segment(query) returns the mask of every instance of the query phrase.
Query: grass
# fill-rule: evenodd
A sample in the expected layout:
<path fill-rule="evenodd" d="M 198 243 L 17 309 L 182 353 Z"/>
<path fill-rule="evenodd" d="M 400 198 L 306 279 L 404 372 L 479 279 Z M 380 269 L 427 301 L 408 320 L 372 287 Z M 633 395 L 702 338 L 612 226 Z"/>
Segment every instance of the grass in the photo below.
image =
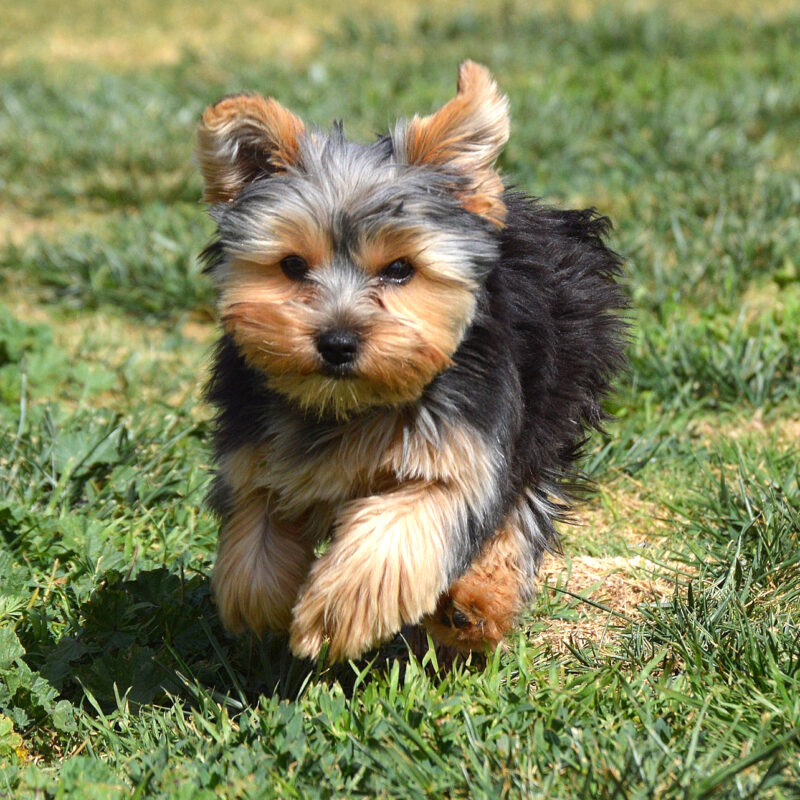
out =
<path fill-rule="evenodd" d="M 800 361 L 800 17 L 794 3 L 774 1 L 753 12 L 746 3 L 655 3 L 485 4 L 331 4 L 320 14 L 311 3 L 240 4 L 139 3 L 99 13 L 97 3 L 70 8 L 41 0 L 6 7 L 0 67 L 0 506 L 0 798 L 395 797 L 800 798 Z M 546 564 L 542 589 L 522 631 L 490 659 L 444 669 L 430 652 L 419 662 L 397 641 L 370 660 L 332 668 L 293 661 L 282 640 L 231 640 L 219 627 L 208 592 L 217 527 L 201 503 L 208 479 L 209 412 L 199 399 L 213 330 L 213 299 L 196 258 L 212 228 L 199 205 L 200 184 L 190 163 L 192 126 L 205 105 L 227 92 L 250 87 L 275 94 L 302 116 L 325 125 L 342 116 L 352 136 L 369 137 L 397 116 L 428 111 L 451 95 L 457 62 L 467 56 L 489 63 L 510 95 L 514 125 L 502 167 L 517 183 L 555 203 L 596 205 L 615 220 L 614 246 L 626 255 L 635 329 L 629 371 L 611 405 L 619 420 L 594 442 L 586 464 L 598 488 L 564 536 L 566 557 Z"/>

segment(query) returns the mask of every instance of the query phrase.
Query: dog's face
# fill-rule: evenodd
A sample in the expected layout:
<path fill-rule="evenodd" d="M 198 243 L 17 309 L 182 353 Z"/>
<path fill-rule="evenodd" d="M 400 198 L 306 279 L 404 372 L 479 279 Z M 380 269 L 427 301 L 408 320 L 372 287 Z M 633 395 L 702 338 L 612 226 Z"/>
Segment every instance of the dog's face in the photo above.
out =
<path fill-rule="evenodd" d="M 221 254 L 211 270 L 218 287 L 220 318 L 248 363 L 264 373 L 270 386 L 303 408 L 324 416 L 346 417 L 377 405 L 400 405 L 415 401 L 434 377 L 448 366 L 474 316 L 477 295 L 497 255 L 497 228 L 503 225 L 502 184 L 492 165 L 508 137 L 507 103 L 484 67 L 466 61 L 459 71 L 458 95 L 435 114 L 398 124 L 392 134 L 370 145 L 347 142 L 338 126 L 329 134 L 307 130 L 298 118 L 274 101 L 255 95 L 230 96 L 207 109 L 198 129 L 198 159 L 205 184 L 205 196 L 219 229 Z"/>

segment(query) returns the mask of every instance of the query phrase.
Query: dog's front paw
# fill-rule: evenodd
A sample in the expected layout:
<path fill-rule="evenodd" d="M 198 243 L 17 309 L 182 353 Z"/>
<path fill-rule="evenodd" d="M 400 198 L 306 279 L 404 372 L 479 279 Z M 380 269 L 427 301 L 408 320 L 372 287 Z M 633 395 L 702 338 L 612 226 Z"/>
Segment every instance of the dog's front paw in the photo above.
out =
<path fill-rule="evenodd" d="M 328 551 L 312 567 L 294 608 L 289 644 L 295 655 L 316 658 L 326 638 L 330 641 L 329 656 L 333 661 L 356 657 L 397 633 L 405 624 L 414 623 L 433 610 L 445 583 L 444 562 L 444 536 L 431 525 L 430 506 L 440 498 L 417 486 L 387 495 L 364 498 L 350 504 L 338 521 L 336 537 Z"/>
<path fill-rule="evenodd" d="M 326 636 L 324 627 L 318 620 L 314 622 L 306 621 L 304 624 L 310 627 L 307 629 L 301 629 L 298 625 L 293 625 L 290 632 L 290 647 L 294 655 L 299 658 L 317 659 L 322 649 Z"/>
<path fill-rule="evenodd" d="M 328 656 L 333 661 L 355 658 L 400 630 L 404 622 L 400 609 L 401 591 L 381 574 L 370 575 L 367 568 L 353 569 L 326 556 L 315 565 L 294 609 L 290 635 L 290 647 L 297 657 L 317 658 L 325 640 L 330 640 Z"/>

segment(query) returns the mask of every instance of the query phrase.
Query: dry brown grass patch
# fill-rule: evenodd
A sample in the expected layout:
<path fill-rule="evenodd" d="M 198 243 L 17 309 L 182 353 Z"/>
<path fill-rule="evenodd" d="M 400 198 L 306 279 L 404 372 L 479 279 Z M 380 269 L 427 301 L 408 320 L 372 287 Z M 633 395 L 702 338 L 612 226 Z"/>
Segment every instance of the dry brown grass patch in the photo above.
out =
<path fill-rule="evenodd" d="M 66 209 L 51 211 L 46 215 L 34 216 L 8 204 L 0 202 L 0 244 L 9 243 L 18 247 L 34 235 L 48 239 L 62 236 L 66 232 L 91 230 L 99 226 L 106 217 L 105 213 L 82 210 Z"/>
<path fill-rule="evenodd" d="M 798 290 L 796 286 L 781 286 L 771 278 L 766 280 L 760 279 L 750 283 L 741 298 L 741 306 L 745 319 L 749 323 L 756 323 L 761 319 L 771 315 L 784 313 L 788 305 L 797 304 Z"/>
<path fill-rule="evenodd" d="M 574 524 L 562 526 L 561 534 L 567 550 L 573 552 L 584 547 L 588 542 L 601 542 L 604 552 L 626 553 L 630 548 L 658 547 L 669 524 L 663 504 L 656 496 L 656 490 L 631 476 L 621 472 L 598 487 L 598 493 L 590 502 L 578 507 L 572 518 Z"/>
<path fill-rule="evenodd" d="M 733 419 L 708 419 L 697 422 L 692 428 L 692 434 L 699 437 L 706 446 L 712 446 L 722 439 L 738 442 L 751 442 L 757 440 L 782 444 L 788 447 L 795 446 L 800 439 L 800 415 L 764 417 L 763 409 L 756 409 L 751 414 Z"/>
<path fill-rule="evenodd" d="M 568 619 L 556 617 L 548 618 L 546 630 L 540 636 L 558 651 L 566 650 L 567 645 L 591 643 L 603 647 L 613 642 L 616 628 L 627 619 L 635 619 L 640 604 L 666 601 L 673 595 L 674 580 L 665 569 L 657 567 L 645 557 L 636 555 L 631 557 L 615 556 L 578 556 L 568 559 L 552 556 L 546 558 L 539 575 L 540 586 L 558 604 L 565 603 L 574 609 L 574 616 Z M 581 602 L 580 598 L 586 598 L 589 602 Z"/>
<path fill-rule="evenodd" d="M 324 30 L 337 29 L 344 18 L 388 19 L 406 30 L 424 12 L 441 19 L 451 19 L 455 13 L 471 9 L 477 13 L 502 13 L 510 15 L 525 8 L 523 0 L 490 2 L 443 0 L 434 5 L 417 0 L 392 5 L 376 0 L 335 0 L 326 4 L 305 0 L 276 0 L 266 3 L 249 0 L 232 5 L 221 0 L 198 3 L 187 0 L 140 0 L 111 11 L 103 5 L 87 0 L 58 3 L 53 0 L 33 0 L 23 3 L 5 3 L 3 9 L 4 35 L 0 34 L 0 66 L 12 66 L 30 58 L 57 66 L 65 62 L 96 64 L 116 69 L 136 69 L 151 65 L 177 63 L 188 49 L 198 52 L 234 52 L 253 60 L 277 59 L 299 64 L 308 60 L 319 48 Z M 711 24 L 721 16 L 778 19 L 796 11 L 796 0 L 772 0 L 755 5 L 749 0 L 708 0 L 704 4 L 682 0 L 663 5 L 654 0 L 625 0 L 610 4 L 621 14 L 642 13 L 660 5 L 672 18 Z M 537 7 L 544 13 L 566 14 L 574 20 L 588 20 L 602 7 L 609 7 L 607 0 L 542 0 Z"/>

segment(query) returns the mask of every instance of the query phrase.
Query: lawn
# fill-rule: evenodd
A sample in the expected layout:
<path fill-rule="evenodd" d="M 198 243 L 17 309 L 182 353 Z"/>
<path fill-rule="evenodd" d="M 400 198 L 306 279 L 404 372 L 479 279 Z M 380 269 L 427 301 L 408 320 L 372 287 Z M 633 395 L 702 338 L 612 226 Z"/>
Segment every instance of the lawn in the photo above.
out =
<path fill-rule="evenodd" d="M 426 3 L 331 2 L 322 13 L 308 0 L 259 4 L 170 0 L 112 3 L 3 0 L 0 45 L 0 798 L 488 797 L 607 798 L 800 798 L 800 7 L 794 2 L 674 2 Z M 445 668 L 431 651 L 418 661 L 399 640 L 368 660 L 332 668 L 293 660 L 281 639 L 230 639 L 219 626 L 209 592 L 217 525 L 202 503 L 209 476 L 209 410 L 200 398 L 215 330 L 212 293 L 196 257 L 212 231 L 191 161 L 193 128 L 204 106 L 232 90 L 260 89 L 323 127 L 342 117 L 350 136 L 368 138 L 399 116 L 427 113 L 453 95 L 457 64 L 466 56 L 488 64 L 511 99 L 512 136 L 500 166 L 514 183 L 560 206 L 594 205 L 614 220 L 613 246 L 625 256 L 633 328 L 629 369 L 610 405 L 618 420 L 591 445 L 586 465 L 596 489 L 563 534 L 564 554 L 546 563 L 537 600 L 520 632 L 496 655 Z"/>

